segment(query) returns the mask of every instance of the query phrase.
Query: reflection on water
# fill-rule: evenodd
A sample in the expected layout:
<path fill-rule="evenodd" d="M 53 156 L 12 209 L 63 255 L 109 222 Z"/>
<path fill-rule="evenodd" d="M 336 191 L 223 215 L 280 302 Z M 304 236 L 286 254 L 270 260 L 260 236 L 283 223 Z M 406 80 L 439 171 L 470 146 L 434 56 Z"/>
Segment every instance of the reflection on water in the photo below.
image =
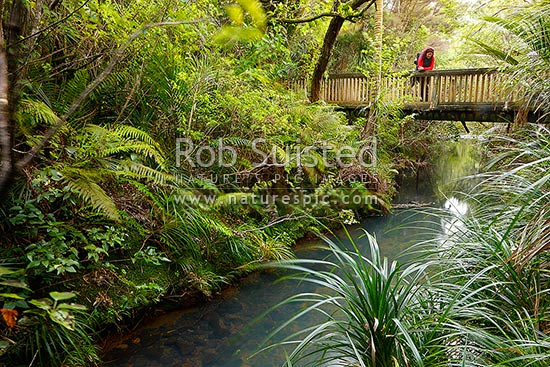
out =
<path fill-rule="evenodd" d="M 451 197 L 444 202 L 443 208 L 448 212 L 448 216 L 442 217 L 441 220 L 443 233 L 447 236 L 449 236 L 452 234 L 459 233 L 464 227 L 464 220 L 468 212 L 468 204 L 454 197 Z"/>
<path fill-rule="evenodd" d="M 483 149 L 480 148 L 483 142 L 477 139 L 462 139 L 452 143 L 446 143 L 439 147 L 439 151 L 434 163 L 436 168 L 435 170 L 434 185 L 438 194 L 443 193 L 449 193 L 457 191 L 467 191 L 475 184 L 475 180 L 462 180 L 466 176 L 471 175 L 479 172 Z"/>
<path fill-rule="evenodd" d="M 443 207 L 456 217 L 460 218 L 465 216 L 468 210 L 468 206 L 466 202 L 461 201 L 454 197 L 450 197 L 452 198 L 447 199 L 443 206 Z"/>

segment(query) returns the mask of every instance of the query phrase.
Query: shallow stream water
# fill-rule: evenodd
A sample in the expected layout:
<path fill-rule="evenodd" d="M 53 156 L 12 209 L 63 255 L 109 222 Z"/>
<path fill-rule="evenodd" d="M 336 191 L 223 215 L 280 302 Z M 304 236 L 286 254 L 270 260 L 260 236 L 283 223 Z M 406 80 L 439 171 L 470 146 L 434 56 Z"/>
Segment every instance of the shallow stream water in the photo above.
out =
<path fill-rule="evenodd" d="M 298 305 L 280 307 L 260 318 L 268 310 L 291 295 L 315 290 L 313 285 L 307 282 L 279 281 L 282 275 L 281 270 L 252 274 L 243 280 L 239 285 L 224 292 L 221 297 L 209 304 L 197 308 L 171 312 L 141 326 L 105 357 L 106 367 L 170 367 L 263 367 L 280 366 L 285 360 L 285 351 L 279 348 L 253 355 L 268 335 L 299 309 Z M 431 207 L 425 207 L 420 210 L 396 210 L 393 214 L 382 217 L 369 217 L 362 222 L 335 233 L 333 239 L 341 242 L 343 246 L 349 246 L 351 238 L 361 250 L 367 251 L 368 243 L 363 231 L 367 231 L 376 237 L 382 255 L 392 259 L 407 261 L 399 254 L 411 245 L 437 236 L 446 229 L 437 216 L 429 214 Z M 425 177 L 419 179 L 413 177 L 402 182 L 402 189 L 397 199 L 400 203 L 433 202 L 432 208 L 446 208 L 459 214 L 465 208 L 457 208 L 457 203 L 461 205 L 456 199 L 438 200 L 434 194 L 434 183 Z M 320 243 L 321 239 L 304 241 L 298 247 L 297 256 L 301 258 L 320 258 L 328 255 L 323 250 L 311 249 Z M 297 332 L 313 324 L 313 314 L 292 324 L 286 332 Z M 456 148 L 445 154 L 457 155 L 464 154 L 464 148 Z M 456 165 L 451 165 L 449 171 L 456 177 Z M 444 162 L 449 162 L 449 158 L 444 158 Z"/>

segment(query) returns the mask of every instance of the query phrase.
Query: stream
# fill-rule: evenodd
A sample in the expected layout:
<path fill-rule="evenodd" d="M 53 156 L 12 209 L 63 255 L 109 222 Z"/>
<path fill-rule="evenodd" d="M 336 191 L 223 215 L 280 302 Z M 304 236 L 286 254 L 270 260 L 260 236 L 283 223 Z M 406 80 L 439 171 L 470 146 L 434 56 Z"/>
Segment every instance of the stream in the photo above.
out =
<path fill-rule="evenodd" d="M 258 347 L 273 330 L 286 321 L 299 309 L 299 305 L 285 305 L 263 315 L 275 305 L 292 295 L 302 292 L 315 291 L 314 286 L 308 282 L 280 281 L 282 270 L 255 273 L 242 280 L 239 285 L 226 290 L 214 302 L 195 308 L 170 312 L 145 323 L 124 339 L 104 357 L 106 367 L 159 367 L 163 366 L 194 367 L 262 367 L 281 366 L 286 355 L 280 346 L 254 355 Z M 380 217 L 371 217 L 334 233 L 333 240 L 347 247 L 351 243 L 350 237 L 361 250 L 366 250 L 369 246 L 364 235 L 365 230 L 376 237 L 382 255 L 392 260 L 407 261 L 402 252 L 415 243 L 432 239 L 449 229 L 431 211 L 445 208 L 452 215 L 461 215 L 468 208 L 454 197 L 447 198 L 436 193 L 449 189 L 449 182 L 476 169 L 475 149 L 462 140 L 445 146 L 436 166 L 442 169 L 428 173 L 424 172 L 423 177 L 409 177 L 400 182 L 400 190 L 396 203 L 434 203 L 430 206 L 416 209 L 395 210 L 391 215 Z M 296 253 L 299 258 L 323 258 L 327 253 L 315 247 L 323 240 L 316 239 L 303 241 L 297 246 Z M 285 332 L 296 332 L 313 325 L 315 313 L 310 313 L 291 325 Z"/>

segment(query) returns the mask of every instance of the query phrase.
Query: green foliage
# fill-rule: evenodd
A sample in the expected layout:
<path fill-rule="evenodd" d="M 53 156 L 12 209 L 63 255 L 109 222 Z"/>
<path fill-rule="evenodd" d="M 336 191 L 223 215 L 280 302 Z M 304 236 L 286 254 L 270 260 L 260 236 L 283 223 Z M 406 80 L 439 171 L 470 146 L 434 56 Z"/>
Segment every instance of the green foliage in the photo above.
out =
<path fill-rule="evenodd" d="M 39 190 L 45 190 L 35 198 L 23 200 L 15 200 L 14 205 L 10 208 L 9 223 L 13 226 L 14 234 L 28 243 L 24 249 L 24 257 L 28 269 L 33 269 L 37 274 L 56 272 L 57 274 L 74 273 L 90 261 L 97 263 L 107 256 L 110 250 L 122 247 L 126 236 L 125 232 L 113 226 L 79 228 L 68 221 L 69 218 L 73 219 L 74 214 L 67 204 L 72 202 L 74 206 L 78 201 L 78 195 L 67 187 L 60 189 L 53 185 L 51 180 L 41 180 L 37 179 L 34 183 L 34 187 Z M 62 203 L 67 206 L 59 208 L 56 214 L 46 211 L 53 206 L 58 206 Z M 31 227 L 31 230 L 23 229 Z"/>
<path fill-rule="evenodd" d="M 54 292 L 49 293 L 50 298 L 47 298 L 29 301 L 29 303 L 36 307 L 36 310 L 28 310 L 27 313 L 36 315 L 40 318 L 48 318 L 52 321 L 55 322 L 69 330 L 75 330 L 75 325 L 74 316 L 69 311 L 81 310 L 86 310 L 85 306 L 74 304 L 70 304 L 58 301 L 65 301 L 74 298 L 76 294 L 69 292 Z"/>
<path fill-rule="evenodd" d="M 12 353 L 13 363 L 21 358 L 37 359 L 42 365 L 55 366 L 60 366 L 70 361 L 76 365 L 92 365 L 99 361 L 97 349 L 88 334 L 83 315 L 86 308 L 79 304 L 65 302 L 75 297 L 76 293 L 51 291 L 46 298 L 31 298 L 25 272 L 21 269 L 14 270 L 0 265 L 0 282 L 10 293 L 0 293 L 0 300 L 3 312 L 10 309 L 15 313 L 13 325 L 8 324 L 11 333 L 17 336 L 17 341 L 7 338 L 9 343 L 0 344 L 0 357 L 7 352 Z M 18 314 L 23 314 L 19 319 Z"/>
<path fill-rule="evenodd" d="M 437 63 L 437 68 L 448 68 L 444 66 L 454 62 L 459 63 L 463 61 L 446 56 L 454 51 L 450 44 L 457 28 L 467 22 L 465 4 L 458 1 L 448 1 L 409 0 L 397 2 L 384 2 L 384 24 L 382 53 L 380 57 L 382 61 L 382 71 L 386 75 L 396 72 L 411 71 L 415 68 L 413 63 L 415 55 L 428 45 L 436 47 Z M 375 36 L 375 10 L 373 6 L 365 16 L 353 23 L 346 23 L 339 34 L 330 68 L 331 72 L 353 72 L 360 71 L 368 75 L 378 72 L 377 54 Z"/>
<path fill-rule="evenodd" d="M 145 132 L 131 126 L 120 125 L 111 130 L 95 125 L 88 125 L 83 135 L 76 138 L 75 144 L 67 149 L 70 157 L 66 162 L 56 165 L 60 178 L 66 183 L 67 188 L 77 193 L 85 201 L 111 219 L 116 220 L 120 218 L 113 200 L 97 182 L 116 177 L 124 177 L 147 180 L 161 184 L 175 178 L 165 172 L 165 159 L 159 145 Z M 154 168 L 148 166 L 153 164 Z"/>
<path fill-rule="evenodd" d="M 548 172 L 550 132 L 544 128 L 522 132 L 525 141 L 505 138 L 493 148 L 499 150 L 489 165 L 493 170 L 469 178 L 476 185 L 463 185 L 473 191 L 460 194 L 468 202 L 468 211 L 459 213 L 456 206 L 463 205 L 455 198 L 448 201 L 452 214 L 443 210 L 434 214 L 442 221 L 443 233 L 431 241 L 421 243 L 409 250 L 414 262 L 402 265 L 381 258 L 372 237 L 368 256 L 361 255 L 355 246 L 350 251 L 329 241 L 330 256 L 322 260 L 298 260 L 275 265 L 299 272 L 294 278 L 321 286 L 311 293 L 295 295 L 282 302 L 280 306 L 293 302 L 306 303 L 301 310 L 273 333 L 272 338 L 307 313 L 318 312 L 324 316 L 314 325 L 270 346 L 289 344 L 296 346 L 288 362 L 302 361 L 311 366 L 339 361 L 366 366 L 392 366 L 413 364 L 419 366 L 547 366 L 548 360 L 550 305 L 548 298 L 548 193 L 549 177 Z"/>
<path fill-rule="evenodd" d="M 475 43 L 481 47 L 484 53 L 499 61 L 507 68 L 503 71 L 509 75 L 508 82 L 501 86 L 506 92 L 511 94 L 520 90 L 527 102 L 526 108 L 548 112 L 549 93 L 550 87 L 548 82 L 547 71 L 550 64 L 550 42 L 547 35 L 550 30 L 550 24 L 547 19 L 550 14 L 550 4 L 546 1 L 537 1 L 517 8 L 508 9 L 505 16 L 495 16 L 483 18 L 493 33 L 508 41 L 506 44 L 486 40 L 479 37 L 473 37 Z"/>
<path fill-rule="evenodd" d="M 419 283 L 424 276 L 429 263 L 415 264 L 402 268 L 395 262 L 389 263 L 387 259 L 381 257 L 375 239 L 369 236 L 370 257 L 363 256 L 357 248 L 351 252 L 347 252 L 340 248 L 330 240 L 326 239 L 333 259 L 321 260 L 296 260 L 289 262 L 284 262 L 277 266 L 302 272 L 302 275 L 293 276 L 296 280 L 310 282 L 324 288 L 323 291 L 293 296 L 282 303 L 301 302 L 306 304 L 302 311 L 281 325 L 274 333 L 281 331 L 302 316 L 310 312 L 319 312 L 328 317 L 318 324 L 290 336 L 284 343 L 295 344 L 295 349 L 289 356 L 289 361 L 295 362 L 304 360 L 307 365 L 332 364 L 343 360 L 365 366 L 393 366 L 406 363 L 411 360 L 421 366 L 422 360 L 407 331 L 403 326 L 407 314 L 414 305 L 416 293 L 420 290 Z"/>
<path fill-rule="evenodd" d="M 86 324 L 98 329 L 132 315 L 134 310 L 160 301 L 168 293 L 198 292 L 212 297 L 227 284 L 265 261 L 292 259 L 291 244 L 318 224 L 309 215 L 320 215 L 329 220 L 354 220 L 359 208 L 333 205 L 349 194 L 368 197 L 372 190 L 358 184 L 340 188 L 334 179 L 340 172 L 322 160 L 319 152 L 313 152 L 300 164 L 299 153 L 307 146 L 332 146 L 327 158 L 333 164 L 336 150 L 346 145 L 360 147 L 358 126 L 349 126 L 344 114 L 324 105 L 306 105 L 282 87 L 281 80 L 312 66 L 323 31 L 316 25 L 287 26 L 267 17 L 276 14 L 299 16 L 301 11 L 329 11 L 330 4 L 318 3 L 271 7 L 267 15 L 259 1 L 243 0 L 224 9 L 219 3 L 203 0 L 188 2 L 117 2 L 68 0 L 44 6 L 41 14 L 28 2 L 24 29 L 44 29 L 36 37 L 22 38 L 17 77 L 18 103 L 13 109 L 17 150 L 24 153 L 37 146 L 50 127 L 54 127 L 115 56 L 121 59 L 109 74 L 56 131 L 16 183 L 1 208 L 1 257 L 25 267 L 25 278 L 19 272 L 2 274 L 1 284 L 9 287 L 2 295 L 5 306 L 27 311 L 25 331 L 14 337 L 18 347 L 9 349 L 28 365 L 36 353 L 42 365 L 85 365 L 97 362 Z M 188 136 L 198 147 L 216 147 L 221 143 L 235 147 L 239 158 L 230 168 L 217 164 L 207 167 L 177 166 L 174 140 Z M 331 202 L 317 205 L 245 204 L 231 202 L 229 198 L 271 193 L 285 189 L 291 194 L 330 194 Z M 255 167 L 259 153 L 252 150 L 254 139 L 263 139 L 260 149 L 290 163 L 285 167 Z M 63 283 L 83 290 L 78 301 L 86 304 L 91 317 L 63 300 Z M 114 54 L 133 32 L 149 23 L 183 21 L 189 24 L 151 27 L 125 48 L 124 54 Z M 224 183 L 206 177 L 226 174 L 235 175 L 257 172 L 263 179 L 242 183 Z M 303 193 L 295 176 L 303 178 L 310 188 Z M 44 293 L 36 300 L 28 284 Z M 213 197 L 210 202 L 192 201 L 198 197 Z M 339 11 L 349 12 L 345 4 Z M 318 162 L 307 168 L 304 163 Z M 277 182 L 277 175 L 286 176 Z"/>
<path fill-rule="evenodd" d="M 35 358 L 41 365 L 62 366 L 68 363 L 75 365 L 93 365 L 99 362 L 98 351 L 91 338 L 85 324 L 84 307 L 74 303 L 59 302 L 76 296 L 72 293 L 65 293 L 51 292 L 49 298 L 28 301 L 35 307 L 26 311 L 27 316 L 20 320 L 20 324 L 30 329 L 25 334 L 26 338 L 20 341 L 28 358 Z"/>

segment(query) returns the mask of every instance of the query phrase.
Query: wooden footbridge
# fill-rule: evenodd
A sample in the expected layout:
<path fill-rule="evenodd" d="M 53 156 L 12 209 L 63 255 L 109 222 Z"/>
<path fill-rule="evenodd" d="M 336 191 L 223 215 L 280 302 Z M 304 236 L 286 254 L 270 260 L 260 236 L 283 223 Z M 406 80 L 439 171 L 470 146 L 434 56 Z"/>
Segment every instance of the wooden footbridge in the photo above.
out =
<path fill-rule="evenodd" d="M 470 121 L 511 123 L 515 121 L 539 123 L 548 121 L 542 121 L 542 113 L 528 109 L 522 99 L 524 95 L 521 90 L 510 88 L 505 77 L 495 69 L 455 69 L 408 73 L 406 75 L 385 77 L 381 81 L 378 95 L 381 102 L 388 104 L 394 103 L 399 105 L 402 111 L 413 116 L 417 119 L 430 120 L 444 120 L 461 121 L 466 128 L 465 122 Z M 359 73 L 333 74 L 324 80 L 321 91 L 322 98 L 326 103 L 335 104 L 345 109 L 369 109 L 372 105 L 376 88 L 376 82 Z M 308 83 L 304 81 L 297 81 L 290 84 L 293 90 L 308 96 Z"/>

